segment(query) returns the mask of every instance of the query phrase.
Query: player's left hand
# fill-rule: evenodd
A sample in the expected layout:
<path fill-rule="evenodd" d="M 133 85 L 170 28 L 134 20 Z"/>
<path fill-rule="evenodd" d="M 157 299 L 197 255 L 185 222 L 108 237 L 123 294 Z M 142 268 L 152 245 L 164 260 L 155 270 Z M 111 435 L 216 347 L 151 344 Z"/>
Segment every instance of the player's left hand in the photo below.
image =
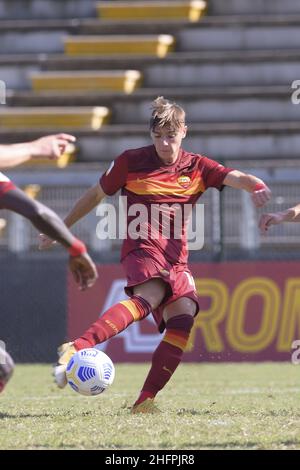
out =
<path fill-rule="evenodd" d="M 257 184 L 252 193 L 251 197 L 254 204 L 257 208 L 264 206 L 271 198 L 272 193 L 271 192 L 270 188 L 264 184 Z"/>
<path fill-rule="evenodd" d="M 73 275 L 74 280 L 79 286 L 79 290 L 85 290 L 88 288 L 92 287 L 95 283 L 98 277 L 96 266 L 87 253 L 81 254 L 83 255 L 72 257 L 74 256 L 70 256 L 69 261 L 69 267 Z"/>

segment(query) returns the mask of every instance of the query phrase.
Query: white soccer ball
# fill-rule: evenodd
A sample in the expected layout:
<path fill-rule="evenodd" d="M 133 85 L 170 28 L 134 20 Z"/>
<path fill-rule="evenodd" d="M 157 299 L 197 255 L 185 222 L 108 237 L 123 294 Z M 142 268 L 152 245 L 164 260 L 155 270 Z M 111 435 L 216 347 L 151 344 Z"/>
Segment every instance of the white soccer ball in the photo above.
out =
<path fill-rule="evenodd" d="M 72 389 L 81 394 L 89 396 L 101 394 L 113 383 L 115 375 L 115 370 L 114 365 L 110 358 L 103 352 L 94 348 L 88 348 L 77 351 L 70 360 L 67 366 L 66 372 L 67 380 Z"/>

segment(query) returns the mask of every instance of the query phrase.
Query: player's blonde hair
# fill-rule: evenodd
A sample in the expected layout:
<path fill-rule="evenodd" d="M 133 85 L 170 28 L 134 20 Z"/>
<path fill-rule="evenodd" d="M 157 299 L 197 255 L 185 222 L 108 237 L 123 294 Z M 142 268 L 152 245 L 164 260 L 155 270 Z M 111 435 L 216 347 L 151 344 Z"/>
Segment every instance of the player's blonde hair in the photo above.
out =
<path fill-rule="evenodd" d="M 151 105 L 152 112 L 150 122 L 150 129 L 153 130 L 156 126 L 161 127 L 167 126 L 172 128 L 179 129 L 183 125 L 185 125 L 185 112 L 182 107 L 181 107 L 174 102 L 169 101 L 162 96 L 160 96 L 153 101 Z"/>

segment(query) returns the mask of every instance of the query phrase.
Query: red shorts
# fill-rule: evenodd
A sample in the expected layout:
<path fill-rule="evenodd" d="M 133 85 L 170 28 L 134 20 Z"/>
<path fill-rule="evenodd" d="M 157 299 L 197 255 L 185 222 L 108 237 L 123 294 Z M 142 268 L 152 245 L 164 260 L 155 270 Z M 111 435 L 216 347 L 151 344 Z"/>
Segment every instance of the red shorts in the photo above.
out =
<path fill-rule="evenodd" d="M 165 328 L 165 324 L 163 318 L 163 313 L 165 306 L 182 297 L 187 297 L 193 299 L 197 306 L 197 314 L 199 310 L 199 301 L 195 286 L 194 280 L 190 271 L 187 265 L 177 264 L 169 264 L 166 260 L 162 263 L 160 259 L 162 255 L 156 256 L 142 249 L 138 249 L 131 252 L 121 261 L 127 277 L 127 285 L 124 290 L 128 296 L 133 295 L 133 287 L 154 278 L 160 278 L 164 280 L 168 287 L 167 292 L 161 304 L 152 313 L 159 330 L 161 333 Z"/>

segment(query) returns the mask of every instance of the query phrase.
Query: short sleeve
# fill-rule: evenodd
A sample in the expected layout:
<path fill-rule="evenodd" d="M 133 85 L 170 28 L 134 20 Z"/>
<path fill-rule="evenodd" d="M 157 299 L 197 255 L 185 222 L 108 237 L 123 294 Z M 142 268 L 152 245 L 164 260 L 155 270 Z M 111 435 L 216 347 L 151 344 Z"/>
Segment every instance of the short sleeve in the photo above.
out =
<path fill-rule="evenodd" d="M 216 161 L 210 159 L 206 157 L 202 157 L 199 163 L 200 171 L 201 171 L 202 179 L 204 183 L 205 189 L 212 187 L 217 189 L 221 191 L 223 188 L 223 182 L 228 173 L 234 170 L 228 167 L 226 167 Z"/>
<path fill-rule="evenodd" d="M 126 184 L 128 172 L 128 161 L 127 154 L 123 153 L 111 163 L 110 167 L 107 170 L 100 178 L 99 183 L 103 190 L 106 195 L 113 195 Z"/>

